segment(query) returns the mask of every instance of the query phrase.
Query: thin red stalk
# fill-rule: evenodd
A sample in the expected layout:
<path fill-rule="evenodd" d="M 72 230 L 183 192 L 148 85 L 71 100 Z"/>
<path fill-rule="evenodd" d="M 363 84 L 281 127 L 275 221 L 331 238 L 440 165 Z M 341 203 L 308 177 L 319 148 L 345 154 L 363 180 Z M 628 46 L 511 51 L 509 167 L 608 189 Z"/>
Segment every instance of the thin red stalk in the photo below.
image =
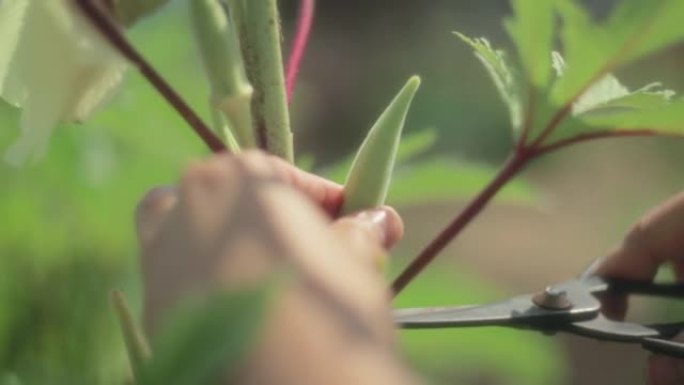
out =
<path fill-rule="evenodd" d="M 85 15 L 108 41 L 115 48 L 137 68 L 149 82 L 180 115 L 211 150 L 216 153 L 228 151 L 224 144 L 213 133 L 193 110 L 169 84 L 142 56 L 128 41 L 121 32 L 118 26 L 113 23 L 108 15 L 104 14 L 92 0 L 76 0 L 76 3 Z"/>
<path fill-rule="evenodd" d="M 292 101 L 292 96 L 296 82 L 298 73 L 301 66 L 301 62 L 307 47 L 312 27 L 315 9 L 315 0 L 300 0 L 300 4 L 297 21 L 296 31 L 287 65 L 286 74 L 286 90 L 288 102 Z"/>
<path fill-rule="evenodd" d="M 584 134 L 579 135 L 542 146 L 537 150 L 537 154 L 543 154 L 576 144 L 594 140 L 610 138 L 625 138 L 632 137 L 655 136 L 674 136 L 681 137 L 681 135 L 663 133 L 656 130 L 649 129 L 631 130 L 623 130 L 615 129 L 617 130 L 601 131 Z"/>
<path fill-rule="evenodd" d="M 454 238 L 470 223 L 473 218 L 481 212 L 501 188 L 521 170 L 536 154 L 535 152 L 528 150 L 526 151 L 516 151 L 504 164 L 497 174 L 490 182 L 463 210 L 439 235 L 431 241 L 429 245 L 411 262 L 395 280 L 392 285 L 392 290 L 395 296 L 399 294 Z"/>

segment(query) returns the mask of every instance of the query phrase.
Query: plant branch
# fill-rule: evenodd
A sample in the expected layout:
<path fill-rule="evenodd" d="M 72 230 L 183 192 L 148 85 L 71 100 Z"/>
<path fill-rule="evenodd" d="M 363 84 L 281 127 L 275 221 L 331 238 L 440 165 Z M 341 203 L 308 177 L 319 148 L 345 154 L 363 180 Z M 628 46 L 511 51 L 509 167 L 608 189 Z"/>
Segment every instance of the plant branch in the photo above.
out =
<path fill-rule="evenodd" d="M 286 72 L 286 89 L 288 102 L 291 102 L 294 89 L 299 71 L 301 66 L 301 62 L 307 46 L 312 26 L 315 9 L 315 0 L 300 0 L 300 5 L 298 13 L 296 31 L 288 61 Z"/>
<path fill-rule="evenodd" d="M 579 135 L 558 141 L 540 147 L 535 151 L 539 155 L 544 154 L 564 148 L 573 145 L 589 141 L 601 139 L 614 138 L 642 137 L 649 136 L 663 136 L 682 137 L 678 134 L 670 134 L 651 129 L 624 130 L 616 129 L 612 130 L 598 131 Z"/>
<path fill-rule="evenodd" d="M 91 0 L 76 0 L 77 5 L 94 26 L 109 42 L 116 49 L 137 68 L 149 82 L 179 114 L 195 132 L 211 151 L 216 153 L 228 150 L 221 141 L 172 87 L 142 56 L 128 41 L 114 22 Z"/>
<path fill-rule="evenodd" d="M 463 210 L 439 235 L 431 241 L 429 245 L 409 264 L 395 280 L 392 285 L 392 290 L 395 296 L 399 294 L 450 242 L 457 237 L 476 215 L 480 213 L 503 186 L 517 174 L 530 160 L 536 156 L 536 152 L 529 150 L 523 151 L 516 151 L 504 164 L 497 174 L 490 182 Z"/>

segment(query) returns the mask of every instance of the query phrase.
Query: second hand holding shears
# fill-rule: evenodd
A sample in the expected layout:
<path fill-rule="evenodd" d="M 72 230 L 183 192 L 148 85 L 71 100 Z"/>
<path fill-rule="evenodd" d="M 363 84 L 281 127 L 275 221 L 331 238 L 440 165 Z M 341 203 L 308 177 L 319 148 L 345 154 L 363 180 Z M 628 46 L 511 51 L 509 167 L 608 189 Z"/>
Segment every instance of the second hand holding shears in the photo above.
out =
<path fill-rule="evenodd" d="M 670 340 L 684 329 L 684 322 L 680 322 L 652 325 L 610 320 L 601 313 L 602 304 L 596 295 L 608 292 L 619 294 L 637 294 L 663 297 L 684 298 L 684 284 L 662 284 L 643 281 L 586 276 L 550 286 L 538 293 L 517 296 L 505 301 L 486 305 L 403 309 L 395 309 L 394 320 L 401 328 L 442 328 L 476 326 L 500 326 L 536 330 L 548 334 L 564 332 L 585 336 L 595 339 L 630 343 L 640 343 L 644 348 L 653 352 L 679 358 L 684 358 L 684 344 Z"/>

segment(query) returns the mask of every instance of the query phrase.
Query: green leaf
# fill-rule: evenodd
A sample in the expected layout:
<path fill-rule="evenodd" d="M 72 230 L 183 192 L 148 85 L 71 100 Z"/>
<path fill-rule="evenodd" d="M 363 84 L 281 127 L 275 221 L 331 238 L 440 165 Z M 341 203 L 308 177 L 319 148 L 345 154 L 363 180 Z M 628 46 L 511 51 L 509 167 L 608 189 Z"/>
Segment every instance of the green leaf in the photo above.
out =
<path fill-rule="evenodd" d="M 143 368 L 151 357 L 151 352 L 147 341 L 141 329 L 133 316 L 122 292 L 115 290 L 112 294 L 112 303 L 118 319 L 123 335 L 128 354 L 129 360 L 136 383 L 140 380 Z"/>
<path fill-rule="evenodd" d="M 562 38 L 565 56 L 569 65 L 563 77 L 558 80 L 553 91 L 553 100 L 558 105 L 562 105 L 576 98 L 594 82 L 619 67 L 672 44 L 684 38 L 684 23 L 681 23 L 681 16 L 684 12 L 684 2 L 680 0 L 624 0 L 604 23 L 592 23 L 589 13 L 573 0 L 557 0 L 557 8 L 563 21 Z"/>
<path fill-rule="evenodd" d="M 478 38 L 472 39 L 458 32 L 454 32 L 454 34 L 474 49 L 476 56 L 482 63 L 492 79 L 500 95 L 507 107 L 509 111 L 511 125 L 515 133 L 519 133 L 521 129 L 523 119 L 522 118 L 523 111 L 520 88 L 513 71 L 506 60 L 504 51 L 493 49 L 487 39 L 483 38 Z"/>
<path fill-rule="evenodd" d="M 512 0 L 512 5 L 516 16 L 505 20 L 505 26 L 516 46 L 521 63 L 531 84 L 539 88 L 544 88 L 548 85 L 551 74 L 551 60 L 550 55 L 554 32 L 553 0 Z"/>
<path fill-rule="evenodd" d="M 420 78 L 413 75 L 399 92 L 372 127 L 357 153 L 345 182 L 345 200 L 341 211 L 343 215 L 360 210 L 379 206 L 383 204 L 387 193 L 406 116 L 414 96 L 420 84 Z"/>
<path fill-rule="evenodd" d="M 389 205 L 410 205 L 429 204 L 438 201 L 444 202 L 468 199 L 477 194 L 492 178 L 496 172 L 495 168 L 480 164 L 475 164 L 447 158 L 434 158 L 425 161 L 399 168 L 395 174 L 390 190 L 389 199 Z M 533 187 L 518 178 L 507 184 L 497 196 L 497 199 L 515 203 L 532 204 L 538 200 L 538 194 Z"/>
<path fill-rule="evenodd" d="M 143 372 L 141 385 L 187 385 L 206 384 L 220 376 L 229 375 L 249 349 L 253 342 L 263 319 L 269 290 L 265 287 L 250 290 L 215 293 L 207 297 L 194 298 L 183 306 L 172 316 L 153 346 L 154 356 Z"/>
<path fill-rule="evenodd" d="M 652 130 L 656 134 L 667 134 L 684 135 L 684 99 L 679 99 L 656 108 L 634 109 L 632 108 L 618 112 L 607 114 L 600 114 L 584 117 L 583 122 L 594 127 L 606 127 L 619 128 L 619 131 L 636 130 Z M 651 101 L 648 101 L 644 104 L 648 105 Z"/>
<path fill-rule="evenodd" d="M 677 127 L 681 125 L 682 121 L 677 122 L 679 114 L 675 111 L 670 113 L 671 118 L 664 118 L 660 116 L 661 110 L 669 108 L 674 91 L 663 89 L 660 83 L 653 83 L 632 92 L 613 75 L 609 73 L 592 85 L 572 106 L 572 115 L 559 125 L 545 141 L 547 143 L 597 131 L 637 129 L 644 130 L 654 130 L 665 129 L 673 124 Z M 558 53 L 554 53 L 554 66 L 560 78 L 564 76 L 567 68 L 562 57 Z"/>
<path fill-rule="evenodd" d="M 675 94 L 673 90 L 662 89 L 661 83 L 652 83 L 633 92 L 628 91 L 626 87 L 622 86 L 614 76 L 608 75 L 604 80 L 598 83 L 586 94 L 575 103 L 573 110 L 573 114 L 581 114 L 584 116 L 613 113 L 627 110 L 636 111 L 664 107 L 669 104 L 670 100 Z M 594 99 L 599 102 L 590 104 L 585 102 L 596 93 L 592 91 L 598 86 L 606 87 L 605 83 L 613 83 L 612 88 L 613 96 L 604 94 L 604 98 Z"/>

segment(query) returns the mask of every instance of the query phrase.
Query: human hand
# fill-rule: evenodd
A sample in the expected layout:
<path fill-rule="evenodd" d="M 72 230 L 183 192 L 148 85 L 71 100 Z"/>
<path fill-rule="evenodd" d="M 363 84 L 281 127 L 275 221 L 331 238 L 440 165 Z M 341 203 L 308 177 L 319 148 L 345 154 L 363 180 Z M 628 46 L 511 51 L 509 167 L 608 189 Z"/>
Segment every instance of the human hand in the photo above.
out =
<path fill-rule="evenodd" d="M 671 263 L 677 280 L 684 282 L 684 192 L 653 209 L 636 224 L 627 235 L 622 243 L 606 257 L 602 259 L 591 269 L 591 273 L 603 276 L 648 280 L 653 278 L 661 264 Z M 684 384 L 684 361 L 660 355 L 653 355 L 649 360 L 649 380 L 651 385 L 669 385 Z M 608 317 L 623 318 L 627 309 L 627 303 L 625 298 L 609 298 L 604 304 Z"/>
<path fill-rule="evenodd" d="M 167 310 L 190 292 L 206 290 L 226 290 L 262 281 L 274 271 L 286 270 L 293 272 L 293 279 L 280 291 L 271 305 L 258 344 L 237 379 L 231 379 L 231 383 L 328 384 L 371 383 L 380 384 L 414 384 L 414 377 L 397 359 L 393 350 L 393 325 L 390 314 L 387 286 L 377 269 L 378 258 L 402 236 L 402 223 L 395 211 L 387 207 L 332 221 L 343 200 L 343 192 L 341 186 L 300 170 L 276 158 L 257 152 L 249 152 L 237 156 L 223 155 L 196 163 L 186 171 L 178 186 L 153 190 L 140 203 L 137 216 L 145 294 L 146 330 L 154 332 Z"/>

